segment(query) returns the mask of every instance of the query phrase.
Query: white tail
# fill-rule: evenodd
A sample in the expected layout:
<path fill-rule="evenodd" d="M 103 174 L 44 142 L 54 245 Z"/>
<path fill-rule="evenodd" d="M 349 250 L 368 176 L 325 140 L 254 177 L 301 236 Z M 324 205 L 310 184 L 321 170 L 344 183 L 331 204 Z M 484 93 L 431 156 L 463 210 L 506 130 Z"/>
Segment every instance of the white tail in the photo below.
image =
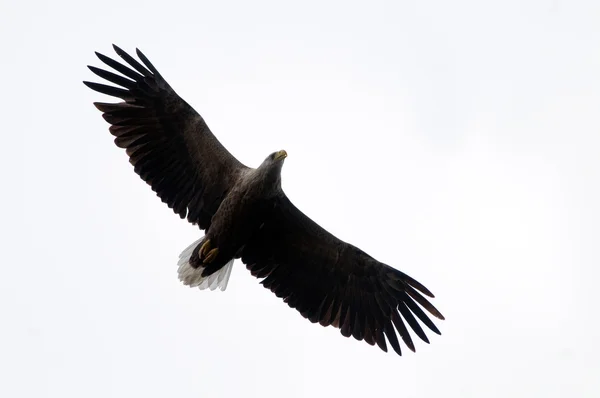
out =
<path fill-rule="evenodd" d="M 234 260 L 233 259 L 226 264 L 218 271 L 207 277 L 202 277 L 201 275 L 204 268 L 203 267 L 193 268 L 189 263 L 190 257 L 195 249 L 205 237 L 202 237 L 189 246 L 180 254 L 178 264 L 178 271 L 179 279 L 186 285 L 193 287 L 197 287 L 202 290 L 207 289 L 214 290 L 218 287 L 223 291 L 226 289 L 231 272 Z"/>

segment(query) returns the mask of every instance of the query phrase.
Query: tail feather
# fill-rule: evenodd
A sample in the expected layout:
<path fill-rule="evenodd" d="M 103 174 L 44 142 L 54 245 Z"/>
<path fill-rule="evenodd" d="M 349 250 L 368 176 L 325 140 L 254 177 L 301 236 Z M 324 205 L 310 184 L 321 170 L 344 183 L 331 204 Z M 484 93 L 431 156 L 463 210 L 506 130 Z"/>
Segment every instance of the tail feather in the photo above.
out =
<path fill-rule="evenodd" d="M 190 259 L 195 250 L 197 250 L 202 243 L 204 236 L 194 242 L 185 249 L 182 252 L 179 257 L 178 266 L 178 271 L 179 279 L 186 285 L 193 287 L 197 287 L 202 290 L 207 289 L 214 290 L 219 287 L 223 292 L 226 289 L 231 272 L 234 260 L 233 259 L 224 265 L 222 268 L 208 276 L 202 278 L 202 274 L 204 267 L 193 268 L 190 264 Z"/>

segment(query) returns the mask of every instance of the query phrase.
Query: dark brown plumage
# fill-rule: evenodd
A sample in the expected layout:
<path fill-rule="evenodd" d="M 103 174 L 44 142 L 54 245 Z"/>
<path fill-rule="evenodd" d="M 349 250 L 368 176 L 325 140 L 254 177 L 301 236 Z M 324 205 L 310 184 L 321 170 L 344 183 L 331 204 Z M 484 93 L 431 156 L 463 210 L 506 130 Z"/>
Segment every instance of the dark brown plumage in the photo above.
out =
<path fill-rule="evenodd" d="M 287 154 L 283 151 L 273 153 L 256 169 L 246 167 L 230 154 L 214 136 L 200 115 L 178 96 L 143 54 L 136 50 L 143 65 L 114 45 L 116 52 L 130 67 L 97 53 L 100 60 L 124 76 L 89 66 L 93 73 L 121 87 L 84 82 L 89 88 L 125 101 L 117 104 L 94 103 L 110 126 L 117 147 L 125 148 L 135 171 L 175 213 L 206 231 L 205 235 L 182 253 L 179 265 L 180 278 L 186 285 L 225 289 L 234 258 L 241 258 L 253 275 L 262 279 L 262 284 L 313 323 L 340 328 L 342 335 L 351 336 L 387 351 L 386 339 L 396 353 L 401 354 L 397 333 L 411 351 L 415 348 L 406 324 L 425 342 L 429 342 L 419 321 L 436 334 L 441 333 L 423 310 L 440 319 L 445 318 L 424 296 L 434 297 L 424 286 L 407 275 L 376 260 L 351 244 L 342 241 L 326 231 L 295 207 L 281 189 L 281 168 Z"/>
<path fill-rule="evenodd" d="M 234 182 L 236 173 L 246 167 L 228 152 L 214 136 L 200 115 L 182 99 L 178 96 L 148 60 L 138 50 L 138 55 L 147 66 L 145 67 L 115 45 L 115 50 L 135 71 L 101 54 L 96 53 L 99 59 L 132 80 L 89 65 L 90 70 L 101 77 L 126 89 L 117 88 L 96 83 L 83 82 L 89 87 L 96 91 L 123 99 L 125 102 L 117 104 L 97 103 L 93 104 L 103 113 L 104 119 L 112 125 L 109 130 L 115 137 L 115 145 L 125 148 L 136 173 L 151 186 L 161 199 L 181 217 L 206 229 L 210 226 L 210 221 L 221 201 Z"/>

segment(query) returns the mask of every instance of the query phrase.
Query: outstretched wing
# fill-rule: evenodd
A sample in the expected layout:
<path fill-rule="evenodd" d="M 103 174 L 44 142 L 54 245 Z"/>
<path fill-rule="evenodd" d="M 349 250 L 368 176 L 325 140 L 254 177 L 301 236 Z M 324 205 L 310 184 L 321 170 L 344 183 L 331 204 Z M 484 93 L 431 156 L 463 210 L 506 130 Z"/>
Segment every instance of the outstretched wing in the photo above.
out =
<path fill-rule="evenodd" d="M 116 104 L 93 103 L 103 114 L 104 119 L 111 124 L 110 131 L 115 137 L 116 145 L 125 149 L 136 172 L 177 215 L 205 229 L 210 225 L 210 221 L 227 192 L 236 181 L 241 170 L 247 168 L 228 152 L 212 133 L 201 116 L 176 93 L 144 55 L 137 49 L 137 54 L 144 66 L 117 46 L 113 46 L 116 52 L 129 66 L 124 65 L 104 55 L 96 53 L 99 59 L 123 76 L 88 65 L 90 70 L 100 77 L 120 87 L 88 82 L 83 82 L 90 88 L 101 93 L 120 98 L 124 101 Z"/>
<path fill-rule="evenodd" d="M 407 275 L 374 259 L 359 249 L 338 239 L 306 216 L 291 203 L 286 196 L 279 198 L 273 211 L 259 232 L 245 247 L 242 254 L 242 260 L 254 276 L 264 279 L 261 283 L 312 322 L 325 326 L 332 325 L 341 329 L 341 334 L 347 337 L 352 336 L 371 345 L 377 344 L 382 350 L 387 351 L 385 336 L 396 353 L 402 355 L 396 332 L 413 352 L 415 348 L 405 323 L 425 342 L 429 341 L 417 319 L 435 333 L 441 333 L 423 310 L 423 308 L 439 319 L 445 318 L 423 295 L 433 297 L 432 293 L 421 284 Z"/>

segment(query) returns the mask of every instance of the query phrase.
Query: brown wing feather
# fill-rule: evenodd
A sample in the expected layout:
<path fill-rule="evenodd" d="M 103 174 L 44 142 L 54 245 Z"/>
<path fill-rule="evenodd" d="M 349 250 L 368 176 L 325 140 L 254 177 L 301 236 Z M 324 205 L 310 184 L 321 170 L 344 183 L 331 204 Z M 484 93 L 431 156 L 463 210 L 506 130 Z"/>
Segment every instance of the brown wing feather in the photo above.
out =
<path fill-rule="evenodd" d="M 406 324 L 424 341 L 429 342 L 417 319 L 435 333 L 441 333 L 421 308 L 440 319 L 445 318 L 423 295 L 434 297 L 424 286 L 404 273 L 377 261 L 359 249 L 338 239 L 306 216 L 291 203 L 287 197 L 283 196 L 277 200 L 276 206 L 260 231 L 245 247 L 242 254 L 242 260 L 254 276 L 264 278 L 261 283 L 312 322 L 325 326 L 332 325 L 340 329 L 342 336 L 351 336 L 387 351 L 385 336 L 396 353 L 401 354 L 397 333 L 411 351 L 415 349 Z"/>
<path fill-rule="evenodd" d="M 90 70 L 100 77 L 121 87 L 115 87 L 96 83 L 84 82 L 87 86 L 96 91 L 123 99 L 125 102 L 113 104 L 95 103 L 106 121 L 111 124 L 110 131 L 115 137 L 116 146 L 125 148 L 136 173 L 149 184 L 161 199 L 181 217 L 206 229 L 224 196 L 235 182 L 241 169 L 247 168 L 228 152 L 212 133 L 201 116 L 176 93 L 141 52 L 136 51 L 144 66 L 115 45 L 114 50 L 129 66 L 124 65 L 104 55 L 96 53 L 101 61 L 126 77 L 89 65 Z"/>

